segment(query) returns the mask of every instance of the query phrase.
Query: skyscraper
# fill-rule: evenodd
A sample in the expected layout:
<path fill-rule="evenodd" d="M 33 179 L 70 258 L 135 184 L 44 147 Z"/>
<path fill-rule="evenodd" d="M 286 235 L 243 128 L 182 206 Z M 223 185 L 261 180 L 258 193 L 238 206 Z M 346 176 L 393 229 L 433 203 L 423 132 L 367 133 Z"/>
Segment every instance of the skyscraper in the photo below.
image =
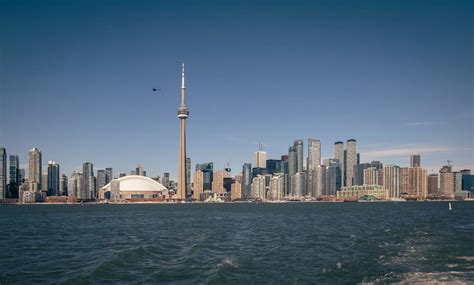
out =
<path fill-rule="evenodd" d="M 107 168 L 105 169 L 106 173 L 106 181 L 105 183 L 107 184 L 111 182 L 113 178 L 113 169 L 111 168 Z"/>
<path fill-rule="evenodd" d="M 85 191 L 83 180 L 83 176 L 81 173 L 74 171 L 69 178 L 68 183 L 68 196 L 74 198 L 80 199 L 81 200 L 88 199 L 87 193 Z"/>
<path fill-rule="evenodd" d="M 60 181 L 60 186 L 59 195 L 63 196 L 66 195 L 67 197 L 68 193 L 68 177 L 62 173 Z"/>
<path fill-rule="evenodd" d="M 202 171 L 198 169 L 195 173 L 194 176 L 194 180 L 193 187 L 194 185 L 193 192 L 193 198 L 198 201 L 200 200 L 200 196 L 202 192 L 203 194 L 204 189 L 203 186 L 203 173 Z"/>
<path fill-rule="evenodd" d="M 145 172 L 143 164 L 137 164 L 135 171 L 135 175 L 145 176 Z"/>
<path fill-rule="evenodd" d="M 326 165 L 326 194 L 329 195 L 336 195 L 336 192 L 340 190 L 341 188 L 341 165 L 338 159 L 328 159 L 324 161 L 324 165 Z"/>
<path fill-rule="evenodd" d="M 212 185 L 212 191 L 218 194 L 222 194 L 225 192 L 224 187 L 224 182 L 225 172 L 222 170 L 218 170 L 218 171 L 214 173 L 214 174 Z"/>
<path fill-rule="evenodd" d="M 29 175 L 30 191 L 32 191 L 37 192 L 41 190 L 42 178 L 42 155 L 40 150 L 36 148 L 34 148 L 29 151 Z"/>
<path fill-rule="evenodd" d="M 208 163 L 196 164 L 196 171 L 200 169 L 203 173 L 203 184 L 204 190 L 212 190 L 213 174 L 213 162 L 206 162 Z"/>
<path fill-rule="evenodd" d="M 302 172 L 304 171 L 303 167 L 304 151 L 303 140 L 299 139 L 294 141 L 294 145 L 293 146 L 296 152 L 297 158 L 297 172 Z"/>
<path fill-rule="evenodd" d="M 185 101 L 185 84 L 184 67 L 184 63 L 182 64 L 181 97 L 181 104 L 177 112 L 178 117 L 180 121 L 180 149 L 178 177 L 178 182 L 177 195 L 178 199 L 185 199 L 187 191 L 186 164 L 186 159 L 187 155 L 186 150 L 186 120 L 189 116 L 189 112 L 186 106 Z"/>
<path fill-rule="evenodd" d="M 278 201 L 283 199 L 284 195 L 284 179 L 282 174 L 277 174 L 272 177 L 270 181 L 269 194 L 268 200 Z"/>
<path fill-rule="evenodd" d="M 314 198 L 318 198 L 323 195 L 327 195 L 326 182 L 326 174 L 327 176 L 326 170 L 326 166 L 324 165 L 318 165 L 313 169 L 312 174 L 313 178 L 312 179 L 313 183 L 312 187 L 313 191 L 310 195 Z"/>
<path fill-rule="evenodd" d="M 252 179 L 251 168 L 251 164 L 247 163 L 245 163 L 243 164 L 242 173 L 242 183 L 241 181 L 242 187 L 242 192 L 243 198 L 247 198 L 246 199 L 250 198 L 251 190 Z"/>
<path fill-rule="evenodd" d="M 267 159 L 266 162 L 266 168 L 269 174 L 273 174 L 274 173 L 280 172 L 281 166 L 281 160 L 273 159 Z"/>
<path fill-rule="evenodd" d="M 47 192 L 48 196 L 59 196 L 60 190 L 59 192 L 60 184 L 60 166 L 54 161 L 49 161 L 48 164 L 48 169 Z"/>
<path fill-rule="evenodd" d="M 443 166 L 440 171 L 440 182 L 439 180 L 440 186 L 439 184 L 440 189 L 439 191 L 441 195 L 449 197 L 453 197 L 454 193 L 454 175 L 452 171 L 452 167 L 449 165 L 445 166 Z"/>
<path fill-rule="evenodd" d="M 298 160 L 297 156 L 297 152 L 295 147 L 291 146 L 290 148 L 289 146 L 288 157 L 288 168 L 287 191 L 289 192 L 285 193 L 288 195 L 292 193 L 291 184 L 291 177 L 297 173 L 297 160 Z"/>
<path fill-rule="evenodd" d="M 348 139 L 347 142 L 346 163 L 345 161 L 345 181 L 347 187 L 349 187 L 353 185 L 354 172 L 354 167 L 357 163 L 357 143 L 355 139 Z"/>
<path fill-rule="evenodd" d="M 190 197 L 192 193 L 191 192 L 191 160 L 188 156 L 186 159 L 186 184 L 187 184 L 186 188 L 187 192 L 186 193 L 186 197 Z"/>
<path fill-rule="evenodd" d="M 7 178 L 7 156 L 6 149 L 2 147 L 0 147 L 0 199 L 4 199 L 6 198 L 7 182 L 6 184 Z"/>
<path fill-rule="evenodd" d="M 6 194 L 7 198 L 18 198 L 19 185 L 21 184 L 20 179 L 19 159 L 18 155 L 10 155 L 9 158 L 9 183 L 7 187 L 8 190 Z"/>
<path fill-rule="evenodd" d="M 370 167 L 366 169 L 364 169 L 364 185 L 382 185 L 382 181 L 380 181 L 380 170 L 375 167 Z"/>
<path fill-rule="evenodd" d="M 265 199 L 266 179 L 264 175 L 257 175 L 259 176 L 253 178 L 252 180 L 251 189 L 251 198 L 254 199 L 258 199 L 263 200 Z"/>
<path fill-rule="evenodd" d="M 421 167 L 421 155 L 419 154 L 414 154 L 410 156 L 410 166 L 413 167 Z"/>
<path fill-rule="evenodd" d="M 259 147 L 257 151 L 255 152 L 254 157 L 254 164 L 256 168 L 266 168 L 267 153 L 264 151 L 261 143 L 259 143 Z"/>
<path fill-rule="evenodd" d="M 430 174 L 428 177 L 428 195 L 431 195 L 436 196 L 439 194 L 438 181 L 438 174 Z"/>
<path fill-rule="evenodd" d="M 96 193 L 99 193 L 100 189 L 104 187 L 107 183 L 106 184 L 107 178 L 106 170 L 97 170 L 96 187 Z"/>
<path fill-rule="evenodd" d="M 428 189 L 428 178 L 427 171 L 419 167 L 404 167 L 400 169 L 400 190 L 401 194 L 404 194 L 411 198 L 421 199 L 425 199 L 427 195 Z"/>
<path fill-rule="evenodd" d="M 162 185 L 167 188 L 169 188 L 170 176 L 168 172 L 165 172 L 163 175 L 162 181 Z"/>
<path fill-rule="evenodd" d="M 396 165 L 386 165 L 383 169 L 383 187 L 386 191 L 387 195 L 387 199 L 395 198 L 399 198 L 400 196 L 400 167 Z"/>
<path fill-rule="evenodd" d="M 310 138 L 308 140 L 308 149 L 307 170 L 307 190 L 308 194 L 312 195 L 313 193 L 313 185 L 312 181 L 313 177 L 312 173 L 315 168 L 319 165 L 321 165 L 321 143 L 319 140 Z"/>
<path fill-rule="evenodd" d="M 306 184 L 305 179 L 305 173 L 303 172 L 299 172 L 292 176 L 291 177 L 291 184 L 292 198 L 298 200 L 302 199 L 304 194 L 304 189 Z"/>
<path fill-rule="evenodd" d="M 341 175 L 340 176 L 341 180 L 339 184 L 340 184 L 340 187 L 344 187 L 345 181 L 345 157 L 344 153 L 345 153 L 344 149 L 344 145 L 342 141 L 338 141 L 334 143 L 334 159 L 338 160 L 340 164 Z M 341 188 L 336 189 L 339 191 L 340 189 Z"/>
<path fill-rule="evenodd" d="M 83 182 L 84 192 L 87 197 L 88 198 L 82 198 L 81 196 L 81 199 L 94 199 L 96 198 L 95 187 L 95 179 L 93 169 L 93 164 L 90 162 L 85 162 L 83 165 L 83 174 L 82 172 L 83 178 L 82 176 Z"/>

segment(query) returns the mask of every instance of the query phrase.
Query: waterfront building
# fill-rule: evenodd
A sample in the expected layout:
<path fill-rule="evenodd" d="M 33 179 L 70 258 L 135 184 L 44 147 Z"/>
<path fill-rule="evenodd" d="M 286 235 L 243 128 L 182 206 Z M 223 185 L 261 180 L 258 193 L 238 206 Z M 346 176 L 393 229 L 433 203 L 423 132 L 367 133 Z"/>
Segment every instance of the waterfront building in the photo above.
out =
<path fill-rule="evenodd" d="M 454 188 L 454 192 L 459 192 L 463 190 L 462 187 L 462 173 L 460 172 L 453 172 L 453 176 L 454 182 L 453 181 Z"/>
<path fill-rule="evenodd" d="M 20 185 L 19 176 L 19 159 L 18 155 L 10 155 L 9 158 L 9 184 L 11 184 Z M 2 151 L 0 147 L 0 161 L 2 158 Z"/>
<path fill-rule="evenodd" d="M 31 191 L 37 192 L 41 190 L 42 180 L 42 155 L 40 150 L 36 148 L 34 148 L 29 151 L 29 173 L 28 171 L 29 176 L 30 190 Z"/>
<path fill-rule="evenodd" d="M 48 188 L 48 172 L 47 170 L 43 172 L 42 179 L 41 190 L 42 192 L 46 192 L 47 194 Z"/>
<path fill-rule="evenodd" d="M 364 183 L 364 170 L 367 169 L 372 166 L 370 163 L 361 163 L 354 166 L 354 185 L 363 185 Z"/>
<path fill-rule="evenodd" d="M 264 151 L 263 150 L 262 145 L 263 144 L 259 143 L 259 147 L 258 151 L 255 152 L 254 157 L 254 162 L 255 167 L 262 168 L 266 168 L 267 153 Z"/>
<path fill-rule="evenodd" d="M 193 190 L 193 198 L 198 201 L 200 200 L 200 196 L 204 191 L 203 171 L 202 171 L 198 169 L 195 173 L 194 175 Z"/>
<path fill-rule="evenodd" d="M 258 199 L 263 200 L 267 197 L 265 197 L 266 183 L 266 179 L 264 175 L 260 175 L 256 177 L 255 176 L 252 180 L 251 189 L 251 199 Z"/>
<path fill-rule="evenodd" d="M 212 190 L 213 174 L 213 162 L 206 162 L 208 163 L 196 164 L 196 171 L 200 169 L 203 173 L 203 184 L 204 190 Z"/>
<path fill-rule="evenodd" d="M 287 195 L 291 195 L 292 191 L 291 186 L 291 177 L 297 173 L 297 155 L 296 148 L 292 146 L 290 146 L 288 152 L 288 171 L 287 178 L 288 176 L 287 183 Z"/>
<path fill-rule="evenodd" d="M 106 168 L 105 170 L 106 176 L 106 180 L 105 184 L 111 183 L 110 182 L 113 178 L 113 169 L 109 167 L 110 168 Z"/>
<path fill-rule="evenodd" d="M 18 182 L 19 180 L 18 184 L 21 185 L 25 182 L 26 178 L 25 170 L 24 168 L 20 168 L 19 170 L 18 177 Z"/>
<path fill-rule="evenodd" d="M 74 171 L 70 176 L 68 180 L 68 196 L 74 199 L 76 198 L 82 200 L 84 200 L 88 198 L 87 194 L 86 194 L 83 182 L 83 177 L 81 173 Z"/>
<path fill-rule="evenodd" d="M 187 191 L 186 193 L 186 197 L 190 197 L 192 196 L 191 179 L 191 160 L 188 156 L 186 159 L 186 182 L 187 186 L 186 187 Z"/>
<path fill-rule="evenodd" d="M 348 140 L 347 141 L 347 148 L 346 153 L 345 168 L 344 166 L 345 172 L 344 176 L 345 178 L 345 186 L 349 187 L 353 185 L 354 173 L 354 167 L 357 163 L 357 143 L 355 139 L 350 139 Z"/>
<path fill-rule="evenodd" d="M 386 190 L 382 186 L 378 185 L 355 185 L 348 187 L 342 187 L 340 191 L 337 191 L 337 198 L 342 199 L 358 199 L 362 198 L 366 196 L 370 196 L 374 197 L 379 200 L 386 200 Z"/>
<path fill-rule="evenodd" d="M 428 181 L 427 183 L 428 178 L 427 171 L 419 167 L 404 167 L 400 169 L 400 193 L 408 198 L 421 199 L 426 199 L 428 190 Z"/>
<path fill-rule="evenodd" d="M 440 186 L 440 195 L 451 198 L 454 197 L 454 175 L 452 172 L 452 167 L 449 165 L 445 166 L 443 166 L 440 171 L 440 182 L 439 180 Z"/>
<path fill-rule="evenodd" d="M 218 194 L 222 194 L 225 192 L 224 187 L 224 181 L 225 173 L 223 170 L 219 170 L 214 173 L 213 178 L 212 187 L 212 191 Z"/>
<path fill-rule="evenodd" d="M 82 175 L 84 191 L 87 197 L 88 198 L 82 198 L 81 196 L 81 199 L 94 199 L 98 196 L 96 196 L 95 187 L 95 179 L 93 169 L 93 164 L 90 162 L 87 162 L 83 163 L 83 170 Z"/>
<path fill-rule="evenodd" d="M 251 164 L 247 163 L 244 163 L 242 169 L 242 183 L 241 181 L 242 187 L 242 194 L 243 198 L 250 198 L 251 194 L 252 175 L 251 172 Z"/>
<path fill-rule="evenodd" d="M 432 196 L 436 196 L 439 195 L 438 176 L 438 174 L 430 174 L 428 177 L 428 195 Z"/>
<path fill-rule="evenodd" d="M 120 199 L 130 202 L 151 201 L 161 201 L 169 198 L 168 188 L 166 188 L 160 183 L 146 176 L 134 175 L 130 175 L 118 179 L 114 179 L 108 184 L 103 187 L 104 192 L 101 198 L 108 197 L 120 197 Z M 117 195 L 116 191 L 120 191 L 120 195 Z"/>
<path fill-rule="evenodd" d="M 341 186 L 341 166 L 340 162 L 336 159 L 326 159 L 323 164 L 326 165 L 326 194 L 329 195 L 336 195 L 336 192 L 340 190 Z"/>
<path fill-rule="evenodd" d="M 66 175 L 62 174 L 60 180 L 60 184 L 59 195 L 62 196 L 68 196 L 68 177 Z"/>
<path fill-rule="evenodd" d="M 395 198 L 399 198 L 400 196 L 400 167 L 396 165 L 386 165 L 383 169 L 383 179 L 382 184 L 384 190 L 385 188 L 387 195 L 387 199 Z"/>
<path fill-rule="evenodd" d="M 469 191 L 474 192 L 474 175 L 471 175 L 471 171 L 467 169 L 464 169 L 460 171 L 462 175 L 462 189 L 466 191 Z"/>
<path fill-rule="evenodd" d="M 291 195 L 291 199 L 300 200 L 304 197 L 306 181 L 305 176 L 306 176 L 304 172 L 299 172 L 292 176 L 291 177 L 291 191 L 292 191 Z"/>
<path fill-rule="evenodd" d="M 271 176 L 270 182 L 268 200 L 277 201 L 279 201 L 283 199 L 284 195 L 284 177 L 282 173 L 276 173 L 272 178 Z"/>
<path fill-rule="evenodd" d="M 7 156 L 6 149 L 2 147 L 0 147 L 0 200 L 5 199 L 7 195 L 6 196 L 7 188 Z"/>
<path fill-rule="evenodd" d="M 47 181 L 47 192 L 48 196 L 59 196 L 60 194 L 60 166 L 54 161 L 50 161 L 48 162 Z"/>
<path fill-rule="evenodd" d="M 185 84 L 184 67 L 184 63 L 182 64 L 181 91 L 181 104 L 179 108 L 177 113 L 180 123 L 180 151 L 178 173 L 178 184 L 177 195 L 178 199 L 185 199 L 187 191 L 186 164 L 187 153 L 186 152 L 186 120 L 189 116 L 189 112 L 186 106 L 185 101 Z"/>
<path fill-rule="evenodd" d="M 304 171 L 303 167 L 304 161 L 304 151 L 303 140 L 299 139 L 297 140 L 295 140 L 293 146 L 296 152 L 297 160 L 297 167 L 296 172 L 302 172 Z"/>
<path fill-rule="evenodd" d="M 421 167 L 421 155 L 419 154 L 414 154 L 410 156 L 410 166 L 413 167 Z"/>
<path fill-rule="evenodd" d="M 364 184 L 367 185 L 372 185 L 376 184 L 378 185 L 382 185 L 382 182 L 380 178 L 380 169 L 378 169 L 374 167 L 370 167 L 366 169 L 364 169 Z"/>
<path fill-rule="evenodd" d="M 235 181 L 235 182 L 231 184 L 231 201 L 238 200 L 242 199 L 242 189 L 241 185 L 242 185 L 240 181 Z"/>
<path fill-rule="evenodd" d="M 338 189 L 339 191 L 341 187 L 345 186 L 345 156 L 344 145 L 342 141 L 338 141 L 334 143 L 334 159 L 338 160 L 340 163 L 341 174 L 340 176 L 341 180 L 339 184 L 341 185 Z"/>
<path fill-rule="evenodd" d="M 327 186 L 327 180 L 326 182 L 327 174 L 327 169 L 325 165 L 318 165 L 313 169 L 312 174 L 312 184 L 313 182 L 312 188 L 313 190 L 311 194 L 312 197 L 317 199 L 323 195 L 327 195 L 328 193 L 326 186 Z"/>
<path fill-rule="evenodd" d="M 319 165 L 321 164 L 321 143 L 318 139 L 309 138 L 308 141 L 308 148 L 307 169 L 307 174 L 308 172 L 307 181 L 307 191 L 310 196 L 314 191 L 313 190 L 313 181 L 312 183 L 313 176 L 312 174 L 314 169 Z"/>
<path fill-rule="evenodd" d="M 106 170 L 97 170 L 96 187 L 96 191 L 98 194 L 100 190 L 107 184 L 107 175 Z"/>

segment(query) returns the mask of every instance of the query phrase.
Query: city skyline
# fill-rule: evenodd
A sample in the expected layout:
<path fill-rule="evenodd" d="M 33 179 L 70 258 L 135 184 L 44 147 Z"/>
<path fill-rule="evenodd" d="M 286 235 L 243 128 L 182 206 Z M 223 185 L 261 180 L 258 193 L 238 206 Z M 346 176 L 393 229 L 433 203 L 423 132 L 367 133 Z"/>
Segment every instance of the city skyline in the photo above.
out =
<path fill-rule="evenodd" d="M 260 140 L 268 158 L 279 158 L 294 140 L 303 138 L 306 151 L 308 137 L 321 140 L 321 159 L 332 157 L 332 145 L 337 140 L 357 139 L 362 163 L 380 159 L 386 164 L 409 165 L 409 154 L 421 153 L 428 173 L 436 172 L 451 159 L 456 169 L 474 169 L 473 145 L 472 76 L 471 42 L 467 41 L 472 31 L 469 21 L 469 2 L 434 4 L 427 7 L 416 2 L 407 16 L 402 8 L 369 5 L 365 2 L 348 7 L 326 2 L 297 6 L 273 5 L 271 13 L 265 13 L 266 6 L 261 2 L 252 7 L 250 3 L 221 5 L 204 3 L 200 6 L 142 2 L 130 15 L 124 14 L 128 7 L 127 2 L 113 8 L 116 13 L 108 13 L 86 1 L 73 7 L 47 2 L 36 10 L 25 11 L 13 2 L 4 5 L 1 21 L 7 41 L 2 42 L 2 92 L 0 140 L 9 153 L 19 156 L 20 168 L 28 169 L 28 151 L 35 146 L 43 152 L 43 171 L 48 160 L 59 162 L 63 174 L 69 175 L 75 170 L 80 171 L 84 162 L 91 161 L 96 169 L 114 168 L 115 173 L 127 172 L 139 163 L 145 165 L 149 176 L 170 172 L 172 180 L 177 178 L 176 147 L 178 136 L 175 108 L 179 103 L 178 63 L 186 61 L 190 84 L 188 101 L 193 110 L 193 118 L 188 125 L 188 153 L 194 164 L 214 161 L 214 169 L 223 169 L 229 161 L 234 174 L 239 172 L 243 163 L 251 162 Z M 254 25 L 255 31 L 243 30 L 235 22 L 225 17 L 230 15 L 245 21 L 244 26 Z M 88 31 L 78 14 L 97 27 L 97 31 Z M 53 24 L 56 18 L 70 17 L 61 28 Z M 115 30 L 110 23 L 130 24 L 123 30 Z M 274 118 L 271 124 L 260 124 L 259 118 Z M 292 21 L 285 22 L 275 15 L 288 14 Z M 179 11 L 183 16 L 183 24 L 172 18 Z M 172 31 L 160 29 L 160 24 L 176 27 Z M 96 40 L 97 47 L 87 47 L 87 40 Z M 378 20 L 380 27 L 366 25 L 371 20 Z M 35 20 L 41 25 L 33 26 L 24 17 Z M 210 17 L 196 17 L 195 9 Z M 107 24 L 98 21 L 95 16 L 105 17 Z M 196 36 L 188 29 L 193 22 Z M 448 21 L 442 25 L 438 23 L 439 17 Z M 44 41 L 37 35 L 50 34 Z M 84 51 L 70 52 L 76 46 Z M 256 8 L 243 16 L 248 7 Z M 363 13 L 365 20 L 355 19 Z M 151 92 L 151 88 L 159 88 L 160 92 Z M 400 20 L 395 26 L 390 19 Z M 242 40 L 244 48 L 237 48 Z M 25 37 L 14 37 L 19 32 Z M 352 17 L 343 17 L 350 12 Z M 158 11 L 160 16 L 152 17 Z"/>

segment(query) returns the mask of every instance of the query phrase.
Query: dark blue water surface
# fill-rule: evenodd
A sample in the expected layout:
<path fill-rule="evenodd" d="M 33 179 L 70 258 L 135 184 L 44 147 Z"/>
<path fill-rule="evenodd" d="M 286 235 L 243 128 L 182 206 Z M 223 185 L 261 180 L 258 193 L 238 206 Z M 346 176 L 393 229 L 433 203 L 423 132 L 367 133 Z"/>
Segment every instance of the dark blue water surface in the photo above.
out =
<path fill-rule="evenodd" d="M 474 283 L 474 202 L 452 202 L 453 210 L 449 211 L 447 202 L 400 203 L 297 203 L 275 204 L 160 204 L 138 205 L 44 205 L 0 206 L 0 284 L 19 283 L 209 283 L 215 284 L 230 283 L 326 283 L 405 282 L 448 281 Z"/>

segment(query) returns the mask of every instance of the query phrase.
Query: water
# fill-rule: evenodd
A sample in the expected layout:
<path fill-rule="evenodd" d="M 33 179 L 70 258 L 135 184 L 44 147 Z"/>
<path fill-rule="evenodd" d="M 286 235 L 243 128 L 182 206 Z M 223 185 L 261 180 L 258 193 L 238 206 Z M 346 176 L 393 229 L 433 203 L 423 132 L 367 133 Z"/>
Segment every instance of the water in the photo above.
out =
<path fill-rule="evenodd" d="M 301 203 L 279 204 L 228 204 L 74 205 L 46 205 L 0 206 L 0 283 L 158 283 L 209 283 L 214 284 L 241 283 L 352 283 L 423 282 L 435 280 L 445 282 L 474 282 L 474 202 L 452 202 L 453 210 L 449 211 L 447 202 L 430 202 L 408 203 Z"/>

